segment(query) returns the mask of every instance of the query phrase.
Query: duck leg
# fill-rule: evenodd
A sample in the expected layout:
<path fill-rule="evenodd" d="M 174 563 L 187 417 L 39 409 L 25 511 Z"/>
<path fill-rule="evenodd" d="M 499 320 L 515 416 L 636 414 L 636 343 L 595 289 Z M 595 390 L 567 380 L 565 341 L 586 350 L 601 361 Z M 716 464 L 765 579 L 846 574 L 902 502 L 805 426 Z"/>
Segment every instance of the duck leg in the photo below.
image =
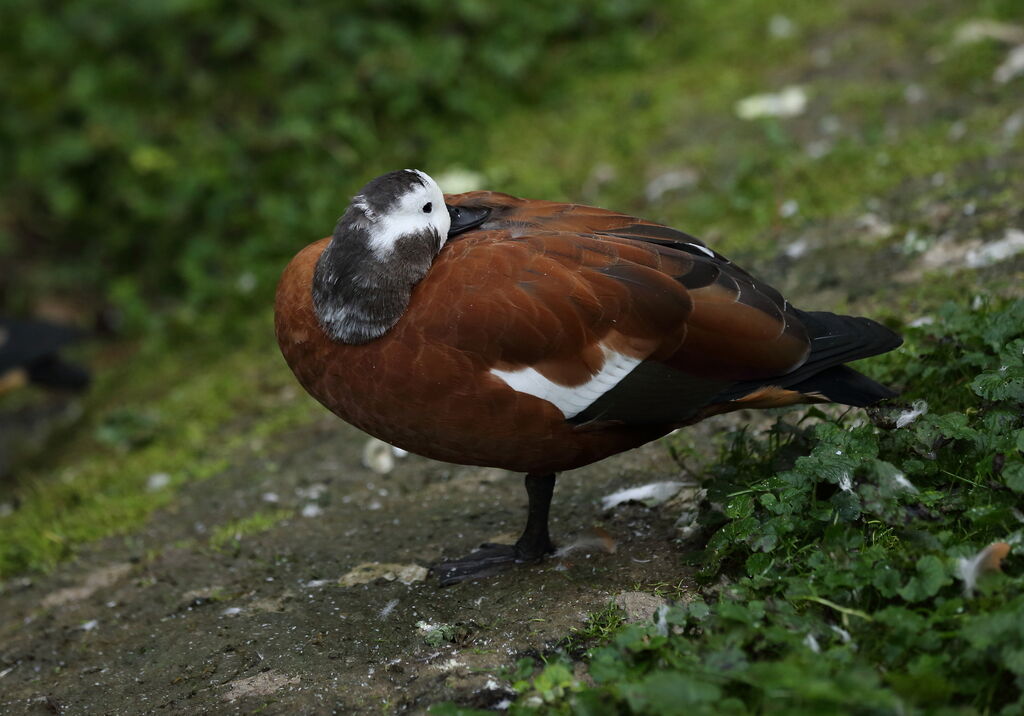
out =
<path fill-rule="evenodd" d="M 440 586 L 447 586 L 468 579 L 488 576 L 516 565 L 536 561 L 555 550 L 548 529 L 549 510 L 555 481 L 555 473 L 537 474 L 530 473 L 525 476 L 525 485 L 529 501 L 527 523 L 522 535 L 514 545 L 486 543 L 464 558 L 438 563 L 431 570 L 438 575 Z"/>

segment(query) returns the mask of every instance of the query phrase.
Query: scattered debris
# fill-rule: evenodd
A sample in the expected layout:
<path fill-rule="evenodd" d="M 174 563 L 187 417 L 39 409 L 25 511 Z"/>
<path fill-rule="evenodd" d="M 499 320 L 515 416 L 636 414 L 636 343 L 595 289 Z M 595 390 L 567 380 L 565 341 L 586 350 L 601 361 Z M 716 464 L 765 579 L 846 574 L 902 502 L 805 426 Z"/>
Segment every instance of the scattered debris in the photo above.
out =
<path fill-rule="evenodd" d="M 255 675 L 227 683 L 228 690 L 223 697 L 225 701 L 235 701 L 241 698 L 253 696 L 269 696 L 286 686 L 297 685 L 302 681 L 300 677 L 289 677 L 274 671 L 266 671 Z"/>
<path fill-rule="evenodd" d="M 1007 228 L 1002 239 L 986 242 L 980 239 L 974 239 L 960 243 L 956 242 L 951 232 L 939 236 L 929 248 L 927 240 L 921 240 L 919 244 L 911 242 L 909 236 L 905 239 L 903 248 L 906 253 L 923 252 L 913 267 L 896 275 L 896 279 L 902 282 L 910 282 L 919 281 L 925 272 L 940 269 L 955 271 L 962 269 L 974 269 L 985 268 L 1009 259 L 1024 251 L 1024 231 L 1014 228 Z"/>
<path fill-rule="evenodd" d="M 919 104 L 927 99 L 927 93 L 922 85 L 914 83 L 912 83 L 905 86 L 903 94 L 904 99 L 910 105 Z"/>
<path fill-rule="evenodd" d="M 301 499 L 310 500 L 316 500 L 318 499 L 327 492 L 327 485 L 322 483 L 316 483 L 307 487 L 297 487 L 295 490 L 295 495 Z"/>
<path fill-rule="evenodd" d="M 463 662 L 459 662 L 456 658 L 451 658 L 446 661 L 436 665 L 436 668 L 443 673 L 447 673 L 466 666 Z"/>
<path fill-rule="evenodd" d="M 212 586 L 198 588 L 189 590 L 182 594 L 181 601 L 184 606 L 201 606 L 211 602 L 219 601 L 224 598 L 225 591 L 223 587 L 219 585 L 210 585 Z"/>
<path fill-rule="evenodd" d="M 554 557 L 559 558 L 576 551 L 595 551 L 613 554 L 617 551 L 617 542 L 607 531 L 600 527 L 596 527 L 581 535 L 571 542 L 563 546 L 556 551 Z"/>
<path fill-rule="evenodd" d="M 913 494 L 917 494 L 919 491 L 906 477 L 904 473 L 897 471 L 891 475 L 892 480 L 900 487 Z"/>
<path fill-rule="evenodd" d="M 838 635 L 845 644 L 849 644 L 852 639 L 850 633 L 846 630 L 841 627 L 834 625 L 829 625 L 832 630 Z"/>
<path fill-rule="evenodd" d="M 407 456 L 408 452 L 400 448 L 395 447 L 377 438 L 370 438 L 364 446 L 362 454 L 362 465 L 378 474 L 388 474 L 394 469 L 396 457 L 403 458 Z"/>
<path fill-rule="evenodd" d="M 390 601 L 379 611 L 378 615 L 380 619 L 385 619 L 392 613 L 399 603 L 399 599 L 394 599 Z"/>
<path fill-rule="evenodd" d="M 263 612 L 269 612 L 273 613 L 286 611 L 285 603 L 294 598 L 294 594 L 287 590 L 279 596 L 255 599 L 248 605 L 248 609 Z"/>
<path fill-rule="evenodd" d="M 149 475 L 147 479 L 147 491 L 152 492 L 156 492 L 168 486 L 170 482 L 170 476 L 168 473 L 160 472 Z"/>
<path fill-rule="evenodd" d="M 993 76 L 993 80 L 1000 84 L 1005 84 L 1018 77 L 1024 74 L 1024 43 L 1011 49 L 1004 61 L 995 70 Z"/>
<path fill-rule="evenodd" d="M 613 165 L 606 162 L 598 162 L 591 170 L 581 189 L 581 195 L 586 198 L 595 199 L 601 190 L 616 180 L 618 174 L 616 169 Z"/>
<path fill-rule="evenodd" d="M 379 579 L 390 581 L 400 581 L 403 585 L 426 580 L 428 573 L 428 568 L 413 564 L 382 563 L 372 562 L 358 565 L 338 580 L 338 584 L 343 587 L 348 587 L 370 583 Z"/>
<path fill-rule="evenodd" d="M 847 471 L 843 471 L 838 480 L 838 487 L 844 492 L 851 493 L 853 490 L 852 476 Z"/>
<path fill-rule="evenodd" d="M 820 653 L 821 649 L 819 644 L 817 640 L 812 633 L 808 632 L 803 642 L 812 652 L 816 653 Z"/>
<path fill-rule="evenodd" d="M 99 569 L 87 575 L 82 585 L 60 589 L 45 596 L 40 604 L 44 608 L 50 608 L 84 600 L 90 597 L 96 592 L 110 587 L 129 573 L 132 567 L 127 563 L 116 563 Z"/>
<path fill-rule="evenodd" d="M 833 143 L 829 138 L 811 140 L 804 145 L 804 150 L 808 157 L 812 159 L 819 159 L 828 155 L 833 149 Z"/>
<path fill-rule="evenodd" d="M 435 180 L 445 193 L 456 194 L 483 189 L 486 184 L 486 178 L 482 173 L 458 167 L 453 167 L 435 176 Z"/>
<path fill-rule="evenodd" d="M 1017 44 L 1024 43 L 1024 27 L 1008 23 L 1001 22 L 989 19 L 976 19 L 965 22 L 958 27 L 954 35 L 953 42 L 958 45 L 972 44 L 986 40 L 993 40 L 1009 44 Z"/>
<path fill-rule="evenodd" d="M 783 254 L 788 258 L 794 260 L 799 258 L 805 254 L 810 247 L 810 243 L 805 237 L 794 241 L 786 245 L 783 250 Z"/>
<path fill-rule="evenodd" d="M 418 621 L 416 626 L 423 636 L 426 643 L 434 648 L 446 643 L 463 644 L 467 642 L 477 625 L 473 623 L 435 624 L 424 621 Z"/>
<path fill-rule="evenodd" d="M 867 243 L 874 243 L 891 237 L 895 232 L 894 226 L 873 212 L 868 212 L 858 217 L 856 221 L 856 228 L 862 232 L 861 241 Z"/>
<path fill-rule="evenodd" d="M 278 494 L 274 492 L 267 492 L 262 494 L 261 499 L 265 502 L 275 504 L 279 502 L 280 498 Z"/>
<path fill-rule="evenodd" d="M 966 265 L 970 268 L 983 268 L 1006 260 L 1024 251 L 1024 231 L 1012 228 L 1007 228 L 1003 239 L 985 244 L 979 248 L 968 250 L 965 259 Z"/>
<path fill-rule="evenodd" d="M 698 183 L 700 175 L 696 170 L 688 167 L 666 171 L 660 174 L 649 181 L 645 189 L 645 197 L 648 203 L 654 203 L 669 193 L 692 188 Z"/>
<path fill-rule="evenodd" d="M 301 508 L 301 516 L 305 518 L 313 518 L 321 516 L 323 512 L 322 507 L 315 503 L 308 503 Z"/>
<path fill-rule="evenodd" d="M 896 419 L 896 427 L 897 429 L 906 427 L 928 412 L 928 405 L 926 401 L 922 400 L 918 400 L 913 403 L 909 409 L 902 411 Z"/>
<path fill-rule="evenodd" d="M 1006 542 L 996 542 L 986 547 L 970 558 L 965 557 L 957 560 L 957 575 L 964 583 L 964 592 L 967 597 L 972 595 L 980 576 L 986 572 L 1001 571 L 1001 563 L 1011 550 L 1010 545 Z"/>
<path fill-rule="evenodd" d="M 246 294 L 252 293 L 258 285 L 258 281 L 256 275 L 250 271 L 246 271 L 237 276 L 236 282 L 236 289 L 239 293 Z"/>
<path fill-rule="evenodd" d="M 1014 139 L 1024 127 L 1024 110 L 1018 110 L 1010 115 L 1004 122 L 1001 129 L 1004 139 L 1009 141 Z"/>
<path fill-rule="evenodd" d="M 95 619 L 84 622 L 78 627 L 83 631 L 92 631 L 97 629 L 99 622 Z"/>
<path fill-rule="evenodd" d="M 242 611 L 242 608 L 235 606 L 237 607 L 228 607 L 222 611 L 222 615 L 225 616 L 231 617 L 239 615 Z"/>
<path fill-rule="evenodd" d="M 667 604 L 667 599 L 650 593 L 635 591 L 617 593 L 613 599 L 616 606 L 623 611 L 625 622 L 634 623 L 645 621 L 654 618 L 660 608 Z"/>
<path fill-rule="evenodd" d="M 623 503 L 630 502 L 640 502 L 649 507 L 654 507 L 663 503 L 677 494 L 683 486 L 683 482 L 665 481 L 618 491 L 602 498 L 602 509 L 609 510 Z"/>
<path fill-rule="evenodd" d="M 796 35 L 796 24 L 787 16 L 780 14 L 775 14 L 769 19 L 768 29 L 769 35 L 774 39 L 787 39 Z"/>
<path fill-rule="evenodd" d="M 790 218 L 796 215 L 799 211 L 799 203 L 794 199 L 787 199 L 779 206 L 778 213 L 781 218 Z"/>
<path fill-rule="evenodd" d="M 767 117 L 775 117 L 786 118 L 800 115 L 805 111 L 807 104 L 807 94 L 801 86 L 789 86 L 776 93 L 768 93 L 752 95 L 737 102 L 735 111 L 741 119 L 749 120 Z"/>

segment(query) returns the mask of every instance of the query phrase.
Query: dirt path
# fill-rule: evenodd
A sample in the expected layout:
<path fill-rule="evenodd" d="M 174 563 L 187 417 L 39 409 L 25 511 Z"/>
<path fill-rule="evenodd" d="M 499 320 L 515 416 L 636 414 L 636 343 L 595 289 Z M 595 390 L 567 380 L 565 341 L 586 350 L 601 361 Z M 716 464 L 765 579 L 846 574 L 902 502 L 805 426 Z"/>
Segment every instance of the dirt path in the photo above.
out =
<path fill-rule="evenodd" d="M 482 581 L 439 590 L 433 582 L 380 578 L 361 585 L 341 586 L 339 580 L 360 564 L 428 565 L 442 555 L 459 556 L 484 539 L 515 536 L 526 505 L 521 476 L 501 471 L 455 467 L 411 456 L 384 478 L 359 466 L 364 436 L 328 416 L 309 429 L 293 432 L 271 451 L 271 457 L 235 466 L 220 475 L 186 487 L 172 508 L 157 513 L 141 533 L 96 544 L 52 575 L 17 581 L 0 620 L 0 707 L 2 713 L 340 713 L 421 710 L 448 697 L 486 707 L 507 696 L 500 671 L 522 657 L 547 650 L 617 594 L 658 582 L 686 580 L 673 539 L 674 512 L 630 505 L 602 514 L 598 498 L 619 488 L 678 477 L 679 471 L 662 446 L 651 446 L 560 477 L 556 491 L 552 528 L 558 542 L 567 545 L 599 524 L 618 543 L 615 554 L 580 549 L 563 558 Z M 210 526 L 262 514 L 271 528 L 236 539 Z M 458 627 L 428 636 L 417 623 Z"/>

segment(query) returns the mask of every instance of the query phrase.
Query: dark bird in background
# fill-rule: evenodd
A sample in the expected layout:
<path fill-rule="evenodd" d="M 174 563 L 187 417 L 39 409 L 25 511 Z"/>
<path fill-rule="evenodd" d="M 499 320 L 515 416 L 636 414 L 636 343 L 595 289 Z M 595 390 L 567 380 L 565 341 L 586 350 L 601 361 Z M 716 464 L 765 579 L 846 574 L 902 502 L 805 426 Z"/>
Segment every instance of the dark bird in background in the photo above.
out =
<path fill-rule="evenodd" d="M 798 310 L 776 291 L 686 233 L 620 213 L 587 206 L 523 199 L 491 191 L 445 196 L 428 174 L 404 169 L 371 180 L 352 201 L 330 236 L 302 249 L 284 271 L 276 296 L 276 333 L 283 356 L 306 391 L 343 419 L 390 444 L 435 459 L 525 472 L 529 506 L 525 531 L 515 545 L 485 545 L 465 558 L 436 566 L 442 585 L 489 573 L 508 565 L 536 560 L 553 551 L 547 517 L 556 473 L 589 464 L 714 415 L 742 409 L 829 402 L 863 407 L 895 393 L 843 364 L 900 346 L 901 337 L 870 319 Z"/>
<path fill-rule="evenodd" d="M 80 332 L 72 328 L 40 320 L 17 320 L 0 318 L 0 393 L 27 383 L 54 390 L 81 391 L 89 385 L 90 377 L 87 369 L 63 359 L 59 354 L 60 349 L 82 337 Z"/>

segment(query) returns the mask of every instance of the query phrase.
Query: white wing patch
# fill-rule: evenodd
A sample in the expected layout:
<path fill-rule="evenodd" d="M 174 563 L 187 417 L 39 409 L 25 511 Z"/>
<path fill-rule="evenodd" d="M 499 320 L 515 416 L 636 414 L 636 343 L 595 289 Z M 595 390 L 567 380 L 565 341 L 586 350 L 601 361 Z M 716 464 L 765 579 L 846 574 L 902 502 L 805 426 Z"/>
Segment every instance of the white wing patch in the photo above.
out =
<path fill-rule="evenodd" d="M 567 386 L 558 384 L 550 380 L 534 369 L 529 367 L 515 371 L 504 371 L 494 368 L 490 372 L 502 380 L 515 391 L 529 394 L 551 403 L 561 410 L 567 419 L 575 417 L 616 385 L 640 363 L 642 359 L 623 355 L 602 345 L 605 360 L 600 370 L 587 382 L 576 386 Z"/>

